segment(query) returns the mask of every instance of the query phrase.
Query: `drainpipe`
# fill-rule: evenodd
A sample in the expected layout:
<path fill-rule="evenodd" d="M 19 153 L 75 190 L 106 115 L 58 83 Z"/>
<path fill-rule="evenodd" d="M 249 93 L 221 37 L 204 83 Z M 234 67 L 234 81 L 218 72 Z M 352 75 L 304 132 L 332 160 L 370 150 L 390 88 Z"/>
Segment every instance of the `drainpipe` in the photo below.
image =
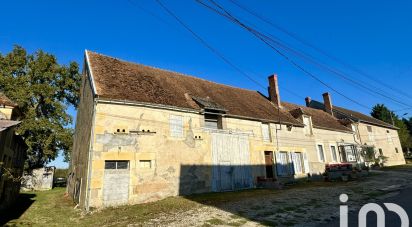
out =
<path fill-rule="evenodd" d="M 91 190 L 90 186 L 92 169 L 92 158 L 93 150 L 94 136 L 95 118 L 97 102 L 98 102 L 96 97 L 95 96 L 93 103 L 93 107 L 92 122 L 91 131 L 90 142 L 88 160 L 88 164 L 87 183 L 87 189 L 85 201 L 86 211 L 89 211 L 90 205 L 90 198 Z"/>

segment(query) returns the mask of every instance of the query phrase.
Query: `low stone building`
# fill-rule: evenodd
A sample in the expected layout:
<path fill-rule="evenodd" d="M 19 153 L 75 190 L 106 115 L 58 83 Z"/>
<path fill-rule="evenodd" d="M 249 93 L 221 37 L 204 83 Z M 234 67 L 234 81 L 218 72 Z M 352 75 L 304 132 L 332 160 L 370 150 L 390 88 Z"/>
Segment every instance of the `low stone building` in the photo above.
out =
<path fill-rule="evenodd" d="M 392 125 L 356 111 L 333 105 L 331 99 L 330 94 L 326 93 L 324 95 L 324 103 L 323 103 L 307 98 L 307 105 L 313 108 L 324 110 L 350 127 L 354 133 L 356 142 L 364 149 L 371 149 L 375 151 L 376 155 L 384 157 L 384 165 L 388 166 L 405 164 L 405 160 L 398 134 L 398 128 Z"/>
<path fill-rule="evenodd" d="M 27 191 L 39 190 L 40 191 L 45 190 L 49 190 L 53 188 L 54 173 L 56 168 L 53 166 L 46 166 L 48 167 L 37 168 L 25 173 L 23 176 L 22 185 L 21 184 L 21 189 Z"/>
<path fill-rule="evenodd" d="M 258 92 L 215 83 L 194 77 L 120 60 L 92 52 L 86 50 L 81 92 L 81 97 L 78 109 L 74 142 L 68 182 L 68 191 L 76 202 L 83 208 L 100 207 L 149 202 L 171 196 L 216 191 L 229 191 L 256 187 L 261 181 L 272 182 L 286 179 L 304 177 L 308 174 L 318 174 L 323 172 L 326 164 L 330 162 L 342 162 L 337 149 L 355 144 L 353 131 L 344 125 L 336 118 L 321 110 L 281 102 L 276 75 L 269 76 L 269 95 L 266 96 Z"/>
<path fill-rule="evenodd" d="M 24 164 L 27 146 L 26 145 L 21 137 L 15 133 L 15 127 L 21 122 L 17 120 L 18 116 L 17 105 L 0 92 L 0 210 L 5 209 L 11 205 L 15 201 L 18 196 L 20 188 L 20 179 L 23 173 Z"/>

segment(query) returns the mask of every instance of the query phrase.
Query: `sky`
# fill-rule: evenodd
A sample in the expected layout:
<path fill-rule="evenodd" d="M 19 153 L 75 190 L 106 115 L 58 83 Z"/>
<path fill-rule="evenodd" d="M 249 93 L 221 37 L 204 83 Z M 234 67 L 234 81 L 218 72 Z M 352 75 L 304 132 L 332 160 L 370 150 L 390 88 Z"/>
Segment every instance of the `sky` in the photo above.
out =
<path fill-rule="evenodd" d="M 41 0 L 37 1 L 12 0 L 0 2 L 0 53 L 5 54 L 11 51 L 14 45 L 21 45 L 31 53 L 41 49 L 55 55 L 61 64 L 67 64 L 71 61 L 77 61 L 82 67 L 85 49 L 126 60 L 184 73 L 220 83 L 267 93 L 267 77 L 275 72 L 279 79 L 281 100 L 303 105 L 306 95 L 322 102 L 322 93 L 331 92 L 333 104 L 369 114 L 372 106 L 378 103 L 383 103 L 399 115 L 412 116 L 412 94 L 411 90 L 412 78 L 412 13 L 412 1 L 375 1 L 370 0 L 358 1 L 353 0 L 343 1 L 279 1 L 259 0 L 255 1 L 233 0 L 272 24 L 268 24 L 233 4 L 230 0 L 218 0 L 216 1 L 243 21 L 276 38 L 289 47 L 308 54 L 337 73 L 333 73 L 296 55 L 286 52 L 289 57 L 307 71 L 318 78 L 329 87 L 322 84 L 297 68 L 248 32 L 202 6 L 194 0 L 162 0 L 163 4 L 173 12 L 196 33 L 244 73 L 252 77 L 259 85 L 248 79 L 241 73 L 223 61 L 203 45 L 169 15 L 153 0 L 82 1 L 78 0 L 64 1 Z M 59 167 L 67 167 L 60 156 L 50 164 Z M 73 108 L 68 108 L 69 113 L 75 118 L 76 113 Z M 342 74 L 358 84 L 342 79 Z"/>

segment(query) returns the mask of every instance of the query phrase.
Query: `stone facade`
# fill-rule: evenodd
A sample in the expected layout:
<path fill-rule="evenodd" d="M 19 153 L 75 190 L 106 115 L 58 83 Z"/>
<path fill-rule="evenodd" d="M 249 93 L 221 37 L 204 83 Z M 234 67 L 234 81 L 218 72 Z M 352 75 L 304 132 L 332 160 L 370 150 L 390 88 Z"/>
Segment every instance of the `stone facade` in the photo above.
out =
<path fill-rule="evenodd" d="M 280 101 L 276 104 L 267 99 L 279 99 L 276 76 L 269 77 L 273 97 L 256 96 L 252 91 L 239 90 L 164 71 L 137 66 L 104 56 L 92 54 L 100 60 L 93 63 L 114 65 L 121 76 L 133 71 L 146 80 L 140 84 L 160 89 L 159 97 L 141 95 L 141 99 L 154 99 L 152 103 L 133 100 L 134 96 L 126 100 L 110 98 L 110 94 L 99 95 L 106 83 L 105 73 L 113 67 L 90 67 L 90 62 L 86 60 L 77 120 L 68 186 L 68 192 L 81 207 L 86 209 L 154 201 L 171 196 L 218 191 L 237 190 L 257 187 L 260 181 L 286 181 L 290 179 L 322 174 L 327 163 L 340 163 L 349 157 L 344 148 L 348 146 L 355 150 L 363 144 L 363 128 L 359 126 L 360 135 L 343 125 L 335 118 L 319 110 L 279 107 Z M 163 104 L 172 102 L 171 97 L 164 98 L 160 95 L 167 93 L 166 89 L 177 89 L 164 86 L 168 77 L 177 87 L 180 80 L 188 84 L 200 83 L 223 96 L 214 96 L 222 103 L 217 103 L 208 96 L 191 96 L 186 91 L 190 87 L 179 87 L 181 94 L 193 108 L 178 107 L 183 103 L 172 105 Z M 242 103 L 232 103 L 224 99 L 225 90 L 236 100 L 248 99 L 251 94 L 265 111 L 273 109 L 272 113 L 257 113 L 261 116 L 274 116 L 278 113 L 279 118 L 267 119 L 254 118 L 249 115 L 254 111 L 248 110 L 248 116 L 232 115 L 230 111 L 242 114 Z M 99 69 L 99 85 L 93 79 L 93 69 Z M 384 154 L 388 154 L 390 148 L 376 141 L 376 147 L 382 146 Z M 128 83 L 127 87 L 134 95 L 139 87 Z M 395 164 L 401 157 L 391 155 L 389 164 Z M 157 73 L 164 74 L 165 81 L 156 79 Z M 393 144 L 397 147 L 400 140 L 394 137 Z M 362 160 L 357 156 L 352 162 L 358 163 Z M 192 93 L 199 92 L 196 88 L 190 88 Z M 217 112 L 228 109 L 230 114 Z M 389 132 L 396 137 L 396 130 Z M 156 91 L 150 90 L 151 93 L 158 95 Z M 150 80 L 151 73 L 156 75 Z M 121 67 L 128 69 L 123 72 Z M 377 128 L 376 133 L 382 134 Z"/>

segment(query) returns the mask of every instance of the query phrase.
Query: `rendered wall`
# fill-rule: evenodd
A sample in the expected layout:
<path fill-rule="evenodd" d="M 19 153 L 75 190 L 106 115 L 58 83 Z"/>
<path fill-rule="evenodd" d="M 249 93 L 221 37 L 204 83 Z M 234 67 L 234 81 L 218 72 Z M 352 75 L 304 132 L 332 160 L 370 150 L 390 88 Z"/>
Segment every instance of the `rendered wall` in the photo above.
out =
<path fill-rule="evenodd" d="M 358 129 L 359 133 L 362 144 L 373 145 L 378 156 L 379 152 L 379 149 L 381 149 L 384 156 L 388 158 L 384 165 L 388 166 L 405 164 L 405 160 L 403 154 L 397 130 L 371 125 L 363 123 L 358 123 Z M 372 136 L 370 137 L 367 129 L 367 125 L 372 127 Z"/>

